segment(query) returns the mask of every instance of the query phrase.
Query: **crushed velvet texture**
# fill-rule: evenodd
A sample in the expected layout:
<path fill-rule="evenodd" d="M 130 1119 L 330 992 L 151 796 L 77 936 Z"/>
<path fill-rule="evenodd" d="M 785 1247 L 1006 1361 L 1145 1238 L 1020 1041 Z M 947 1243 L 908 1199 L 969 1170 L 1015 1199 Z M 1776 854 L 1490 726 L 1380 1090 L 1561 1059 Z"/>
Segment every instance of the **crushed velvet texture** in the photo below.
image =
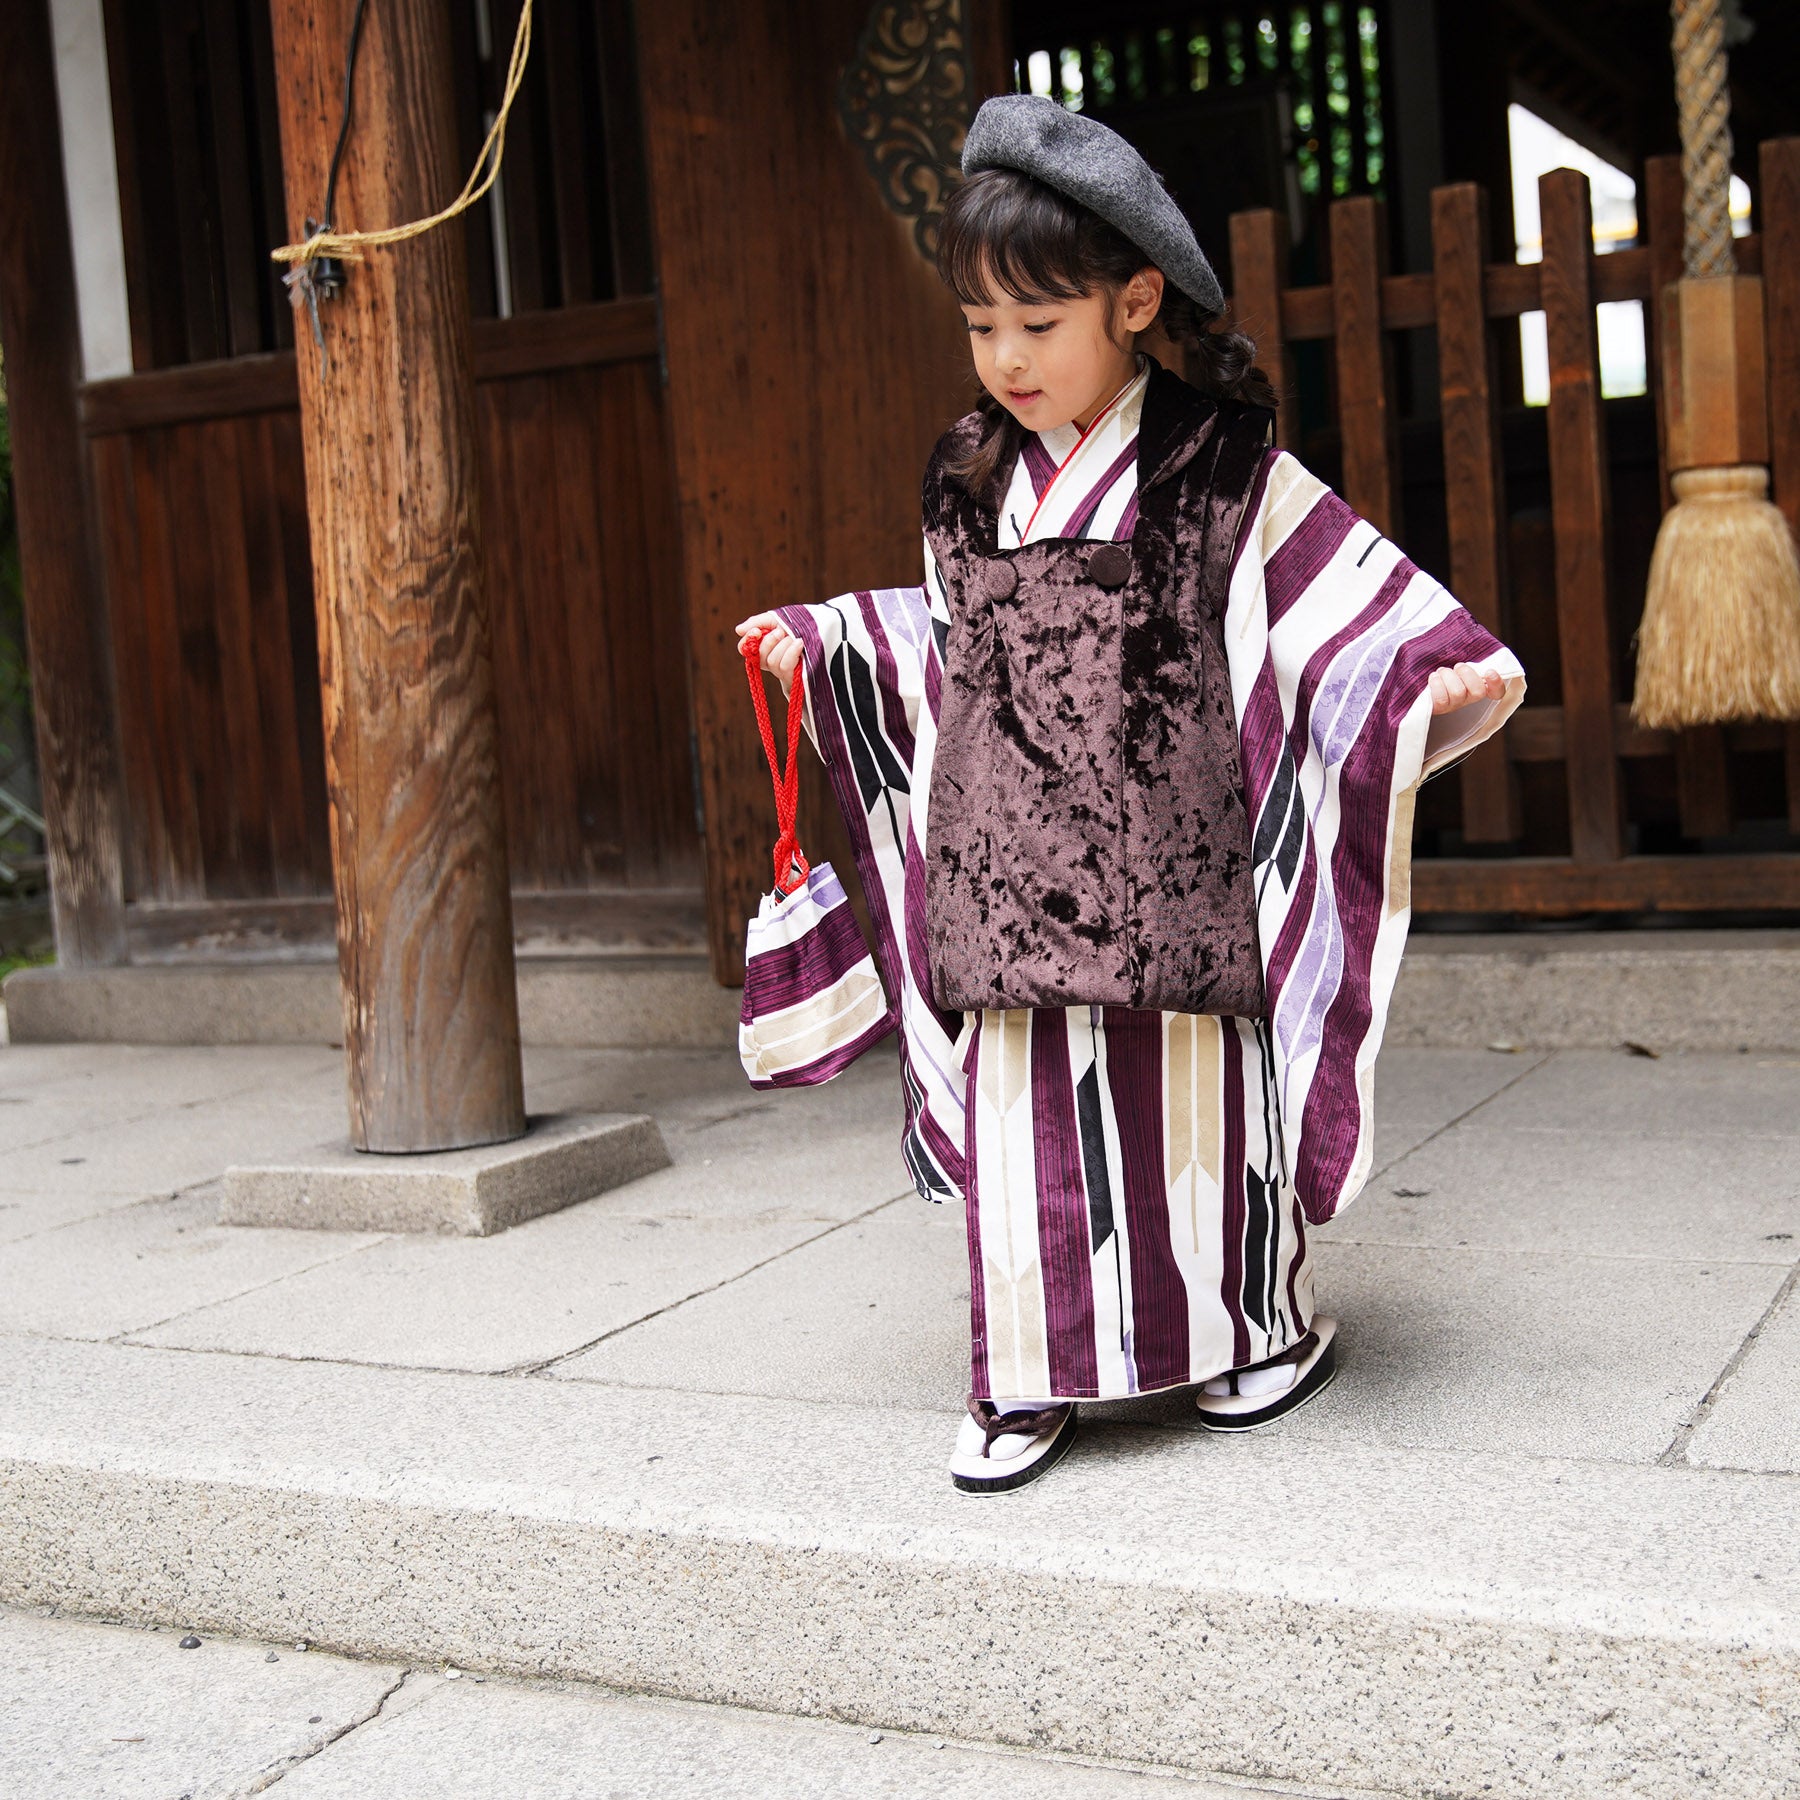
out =
<path fill-rule="evenodd" d="M 944 458 L 980 428 L 975 414 L 950 429 L 928 464 L 924 490 L 925 530 L 947 590 L 951 620 L 928 815 L 926 928 L 935 1001 L 947 1010 L 1094 1004 L 1259 1018 L 1264 1002 L 1251 873 L 1250 842 L 1222 626 L 1235 534 L 1269 438 L 1267 412 L 1209 399 L 1153 362 L 1139 429 L 1139 511 L 1124 585 L 1101 585 L 1088 565 L 1102 549 L 1115 560 L 1126 546 L 1059 538 L 999 552 L 994 508 L 1011 470 L 978 497 L 946 472 Z"/>

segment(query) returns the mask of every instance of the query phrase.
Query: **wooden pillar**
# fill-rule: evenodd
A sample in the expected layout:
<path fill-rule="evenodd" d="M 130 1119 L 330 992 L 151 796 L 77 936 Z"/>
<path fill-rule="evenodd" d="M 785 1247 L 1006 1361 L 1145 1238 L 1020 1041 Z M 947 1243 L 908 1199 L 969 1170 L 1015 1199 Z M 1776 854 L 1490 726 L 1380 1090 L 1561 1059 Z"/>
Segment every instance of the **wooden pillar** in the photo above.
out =
<path fill-rule="evenodd" d="M 1472 183 L 1441 187 L 1431 196 L 1440 397 L 1452 589 L 1473 616 L 1498 636 L 1505 637 L 1509 579 L 1506 559 L 1507 519 L 1494 336 L 1485 308 L 1486 194 Z M 1463 836 L 1468 843 L 1504 843 L 1518 838 L 1520 826 L 1518 786 L 1503 736 L 1478 746 L 1460 770 Z"/>
<path fill-rule="evenodd" d="M 439 1150 L 517 1137 L 525 1130 L 505 824 L 481 539 L 464 234 L 454 224 L 351 263 L 345 293 L 321 304 L 326 358 L 303 318 L 295 333 L 316 598 L 352 1143 L 370 1151 Z M 458 188 L 447 11 L 440 0 L 385 0 L 367 10 L 333 221 L 344 229 L 386 227 L 435 212 Z M 289 236 L 321 212 L 329 158 L 338 128 L 352 0 L 272 0 Z"/>
<path fill-rule="evenodd" d="M 1350 507 L 1391 538 L 1403 536 L 1397 414 L 1393 401 L 1392 347 L 1381 321 L 1381 282 L 1389 270 L 1381 202 L 1365 195 L 1333 202 L 1329 215 L 1338 407 L 1343 449 L 1343 494 Z"/>
<path fill-rule="evenodd" d="M 80 344 L 48 0 L 13 0 L 0 8 L 0 326 L 12 443 L 14 487 L 56 953 L 63 964 L 113 964 L 125 961 L 119 779 L 104 602 L 94 551 L 77 408 Z"/>
<path fill-rule="evenodd" d="M 1547 428 L 1555 553 L 1557 608 L 1572 856 L 1576 863 L 1611 862 L 1623 854 L 1623 798 L 1615 747 L 1615 680 L 1609 612 L 1609 486 L 1593 292 L 1591 200 L 1586 176 L 1564 168 L 1539 177 L 1543 240 L 1542 296 L 1546 320 L 1550 382 Z"/>
<path fill-rule="evenodd" d="M 1233 214 L 1229 223 L 1233 290 L 1229 301 L 1233 325 L 1251 337 L 1257 346 L 1257 364 L 1268 377 L 1277 394 L 1276 444 L 1285 449 L 1297 449 L 1299 438 L 1298 399 L 1282 321 L 1281 296 L 1288 283 L 1288 228 L 1285 216 L 1268 208 Z"/>

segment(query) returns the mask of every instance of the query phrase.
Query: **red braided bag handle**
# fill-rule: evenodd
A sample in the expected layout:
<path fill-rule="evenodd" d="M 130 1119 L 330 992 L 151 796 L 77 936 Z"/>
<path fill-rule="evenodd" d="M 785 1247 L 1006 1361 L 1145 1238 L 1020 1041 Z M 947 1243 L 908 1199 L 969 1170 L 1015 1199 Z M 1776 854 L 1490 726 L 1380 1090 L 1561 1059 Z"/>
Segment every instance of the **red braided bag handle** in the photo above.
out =
<path fill-rule="evenodd" d="M 773 781 L 779 833 L 773 852 L 775 892 L 785 899 L 806 881 L 812 867 L 798 843 L 796 829 L 799 769 L 798 754 L 803 712 L 803 667 L 796 667 L 788 700 L 788 738 L 785 770 L 778 761 L 776 744 L 760 662 L 760 647 L 767 630 L 749 635 L 740 645 L 761 737 Z"/>

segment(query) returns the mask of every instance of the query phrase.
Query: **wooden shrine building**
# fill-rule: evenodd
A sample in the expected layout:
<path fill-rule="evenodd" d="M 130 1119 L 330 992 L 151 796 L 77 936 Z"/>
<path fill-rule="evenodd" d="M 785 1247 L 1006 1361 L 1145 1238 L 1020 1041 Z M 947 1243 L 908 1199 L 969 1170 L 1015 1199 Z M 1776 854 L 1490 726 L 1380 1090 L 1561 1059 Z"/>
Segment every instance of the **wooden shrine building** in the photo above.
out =
<path fill-rule="evenodd" d="M 1415 899 L 1421 916 L 1766 915 L 1800 910 L 1800 728 L 1770 722 L 1680 734 L 1641 732 L 1628 719 L 1631 643 L 1665 486 L 1656 395 L 1602 397 L 1595 307 L 1651 297 L 1679 271 L 1680 191 L 1661 0 L 1317 0 L 1000 4 L 995 0 L 536 0 L 533 52 L 495 196 L 459 221 L 471 313 L 481 512 L 514 928 L 525 949 L 706 949 L 721 982 L 738 977 L 742 927 L 765 881 L 772 815 L 730 624 L 752 609 L 918 579 L 917 480 L 932 441 L 972 396 L 960 318 L 929 265 L 935 220 L 973 105 L 1019 83 L 1115 119 L 1170 176 L 1285 392 L 1281 437 L 1521 649 L 1533 690 L 1503 742 L 1421 796 Z M 334 924 L 315 598 L 294 344 L 311 322 L 290 308 L 269 251 L 305 233 L 287 198 L 270 0 L 14 0 L 0 12 L 0 302 L 25 550 L 26 599 L 61 962 L 330 954 Z M 1739 166 L 1754 201 L 1742 265 L 1765 276 L 1776 500 L 1800 519 L 1800 35 L 1790 9 L 1745 0 L 1757 47 L 1733 66 Z M 1638 180 L 1637 238 L 1597 256 L 1583 176 L 1545 176 L 1541 262 L 1515 261 L 1505 109 L 1522 95 L 1572 138 L 1603 145 Z M 495 112 L 520 0 L 403 0 L 445 14 L 462 171 Z M 1546 314 L 1549 405 L 1523 404 L 1515 319 Z M 843 862 L 816 788 L 812 833 Z"/>

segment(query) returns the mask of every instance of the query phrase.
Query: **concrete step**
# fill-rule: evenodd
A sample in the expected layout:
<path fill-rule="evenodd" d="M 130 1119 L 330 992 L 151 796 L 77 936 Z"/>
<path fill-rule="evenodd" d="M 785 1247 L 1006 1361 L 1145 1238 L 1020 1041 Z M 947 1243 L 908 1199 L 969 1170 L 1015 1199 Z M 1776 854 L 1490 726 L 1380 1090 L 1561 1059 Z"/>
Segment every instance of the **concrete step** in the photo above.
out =
<path fill-rule="evenodd" d="M 4 991 L 8 1032 L 12 1043 L 103 1042 L 174 1044 L 337 1044 L 344 1034 L 336 964 L 286 961 L 261 963 L 231 960 L 212 963 L 150 964 L 111 968 L 29 968 L 7 976 Z M 715 984 L 706 958 L 694 954 L 519 958 L 517 968 L 522 1041 L 536 1046 L 709 1048 L 734 1041 L 740 994 Z"/>
<path fill-rule="evenodd" d="M 0 1337 L 0 1599 L 516 1676 L 572 1677 L 651 1694 L 1260 1780 L 1424 1796 L 1632 1794 L 1635 1800 L 1773 1800 L 1793 1793 L 1800 1685 L 1800 1480 L 1701 1469 L 1321 1445 L 1294 1437 L 1220 1441 L 1095 1408 L 1074 1453 L 1052 1478 L 1012 1496 L 970 1500 L 919 1474 L 942 1464 L 948 1421 L 923 1411 L 315 1363 Z"/>
<path fill-rule="evenodd" d="M 1388 1037 L 1399 1046 L 1481 1047 L 1499 1041 L 1529 1048 L 1611 1047 L 1631 1041 L 1660 1050 L 1800 1050 L 1800 931 L 1638 930 L 1500 935 L 1416 932 L 1396 989 Z M 16 971 L 4 982 L 5 1010 L 13 1043 L 95 1041 L 178 1044 L 339 1042 L 343 1030 L 335 965 L 319 962 L 221 960 L 94 969 L 35 968 Z M 522 1037 L 530 1044 L 601 1047 L 712 1047 L 734 1041 L 739 994 L 715 985 L 705 957 L 674 954 L 519 958 L 518 973 Z"/>
<path fill-rule="evenodd" d="M 613 1800 L 986 1800 L 1005 1784 L 1032 1800 L 1295 1800 L 1300 1790 L 1247 1789 L 1178 1774 L 715 1706 L 623 1695 L 581 1683 L 515 1681 L 465 1671 L 347 1659 L 295 1646 L 209 1637 L 196 1644 L 183 1628 L 133 1628 L 0 1607 L 0 1664 L 7 1695 L 7 1730 L 0 1734 L 0 1793 L 44 1800 L 126 1800 L 126 1796 L 183 1795 L 189 1800 L 238 1800 L 280 1784 L 283 1800 L 368 1800 L 369 1795 L 438 1800 L 568 1800 L 604 1794 Z"/>

